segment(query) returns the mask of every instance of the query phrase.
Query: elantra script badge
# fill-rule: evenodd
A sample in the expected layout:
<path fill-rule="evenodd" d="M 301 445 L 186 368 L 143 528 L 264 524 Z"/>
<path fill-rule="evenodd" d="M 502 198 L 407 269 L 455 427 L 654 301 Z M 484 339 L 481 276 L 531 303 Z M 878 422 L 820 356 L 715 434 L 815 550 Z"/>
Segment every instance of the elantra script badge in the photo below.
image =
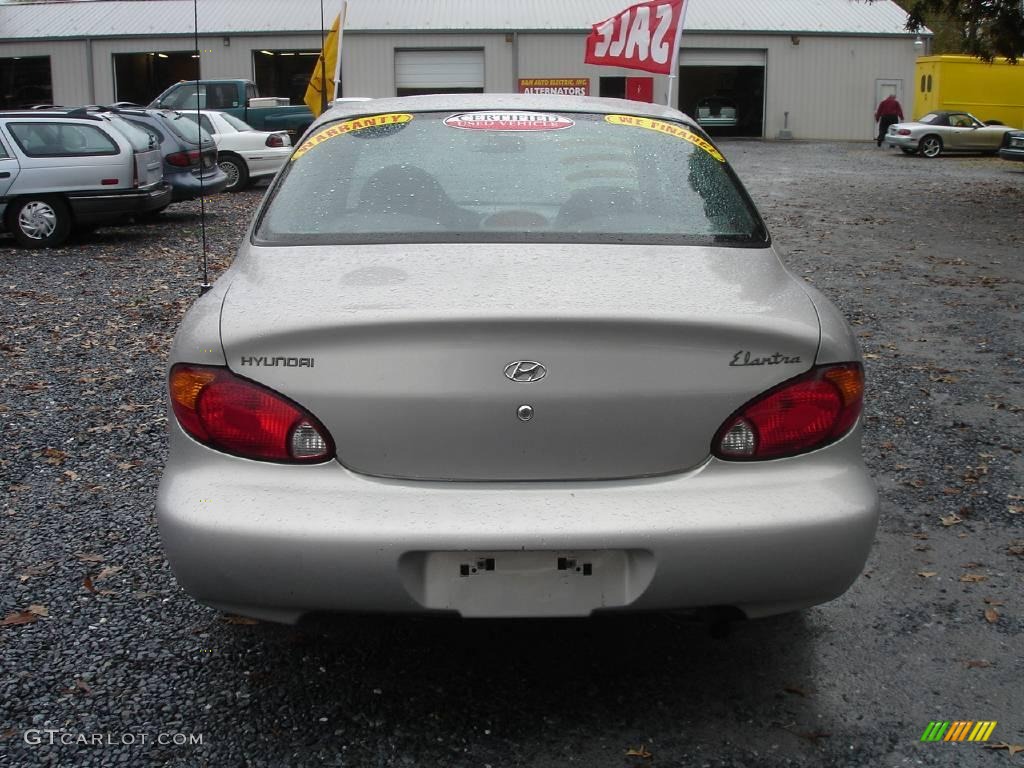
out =
<path fill-rule="evenodd" d="M 504 371 L 504 375 L 510 380 L 516 382 L 533 382 L 538 381 L 546 376 L 547 371 L 544 365 L 534 361 L 513 361 L 506 365 Z"/>

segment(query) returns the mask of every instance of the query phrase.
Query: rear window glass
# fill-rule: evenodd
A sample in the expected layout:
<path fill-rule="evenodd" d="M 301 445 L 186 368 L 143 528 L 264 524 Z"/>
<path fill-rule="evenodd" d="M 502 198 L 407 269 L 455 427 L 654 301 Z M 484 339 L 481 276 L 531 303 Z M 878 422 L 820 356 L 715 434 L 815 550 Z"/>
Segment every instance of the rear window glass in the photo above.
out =
<path fill-rule="evenodd" d="M 228 113 L 222 113 L 221 118 L 231 126 L 240 132 L 250 131 L 254 131 L 255 129 L 247 123 L 240 119 Z"/>
<path fill-rule="evenodd" d="M 256 242 L 281 243 L 436 242 L 471 241 L 709 243 L 762 245 L 768 241 L 762 222 L 724 158 L 704 136 L 679 123 L 624 115 L 518 112 L 435 112 L 350 118 L 321 126 L 297 147 L 260 216 L 255 235 Z"/>
<path fill-rule="evenodd" d="M 202 143 L 211 143 L 212 139 L 207 131 L 200 128 L 190 117 L 182 113 L 161 114 L 161 119 L 177 137 L 193 144 L 199 144 L 201 137 Z"/>
<path fill-rule="evenodd" d="M 120 151 L 115 141 L 100 129 L 92 125 L 75 123 L 39 122 L 25 123 L 9 123 L 8 128 L 18 145 L 26 155 L 35 157 L 62 156 L 116 155 Z"/>
<path fill-rule="evenodd" d="M 154 130 L 131 122 L 116 116 L 110 116 L 109 120 L 119 132 L 127 138 L 135 151 L 146 151 L 158 147 L 161 140 Z"/>

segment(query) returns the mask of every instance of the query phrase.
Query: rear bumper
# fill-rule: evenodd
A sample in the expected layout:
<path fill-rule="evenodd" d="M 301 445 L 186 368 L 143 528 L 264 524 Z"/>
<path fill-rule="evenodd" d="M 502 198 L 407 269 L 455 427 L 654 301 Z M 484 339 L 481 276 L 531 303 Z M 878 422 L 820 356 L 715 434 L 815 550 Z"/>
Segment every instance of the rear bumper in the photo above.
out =
<path fill-rule="evenodd" d="M 215 165 L 201 177 L 189 172 L 179 172 L 165 176 L 172 188 L 172 202 L 178 202 L 190 200 L 220 192 L 227 186 L 228 179 L 224 171 Z"/>
<path fill-rule="evenodd" d="M 1024 148 L 1003 147 L 999 151 L 999 155 L 1002 159 L 1016 161 L 1024 161 Z"/>
<path fill-rule="evenodd" d="M 896 134 L 887 134 L 884 141 L 892 148 L 898 148 L 917 151 L 919 141 L 916 137 L 895 135 Z"/>
<path fill-rule="evenodd" d="M 877 520 L 877 493 L 860 458 L 859 431 L 818 452 L 792 459 L 760 463 L 732 463 L 713 460 L 688 473 L 642 480 L 558 483 L 450 483 L 383 480 L 354 474 L 337 463 L 309 467 L 266 464 L 223 455 L 199 446 L 172 424 L 172 452 L 160 486 L 157 509 L 164 549 L 181 586 L 197 600 L 230 611 L 289 623 L 313 611 L 408 611 L 452 610 L 468 616 L 582 616 L 605 608 L 642 610 L 734 606 L 753 617 L 820 604 L 843 593 L 859 575 L 873 541 Z M 570 572 L 554 573 L 556 559 L 577 557 L 594 565 L 605 586 L 597 588 Z M 482 573 L 463 581 L 459 563 L 496 557 L 498 574 Z M 509 562 L 519 569 L 518 576 L 500 573 Z M 524 563 L 531 553 L 543 553 L 537 562 Z"/>
<path fill-rule="evenodd" d="M 68 201 L 76 222 L 87 224 L 116 220 L 129 216 L 163 208 L 170 203 L 172 194 L 170 186 L 165 182 L 161 182 L 151 188 L 103 193 L 68 194 Z"/>

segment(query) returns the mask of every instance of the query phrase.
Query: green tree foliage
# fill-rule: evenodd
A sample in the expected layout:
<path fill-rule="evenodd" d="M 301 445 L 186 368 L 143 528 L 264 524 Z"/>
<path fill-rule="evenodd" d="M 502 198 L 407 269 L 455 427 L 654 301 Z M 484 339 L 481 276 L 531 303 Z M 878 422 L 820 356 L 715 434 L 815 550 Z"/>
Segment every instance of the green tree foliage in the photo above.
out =
<path fill-rule="evenodd" d="M 1005 58 L 1014 62 L 1024 55 L 1024 0 L 897 0 L 909 15 L 907 28 L 913 32 L 927 26 L 935 32 L 933 52 L 960 52 L 974 55 L 986 60 Z"/>

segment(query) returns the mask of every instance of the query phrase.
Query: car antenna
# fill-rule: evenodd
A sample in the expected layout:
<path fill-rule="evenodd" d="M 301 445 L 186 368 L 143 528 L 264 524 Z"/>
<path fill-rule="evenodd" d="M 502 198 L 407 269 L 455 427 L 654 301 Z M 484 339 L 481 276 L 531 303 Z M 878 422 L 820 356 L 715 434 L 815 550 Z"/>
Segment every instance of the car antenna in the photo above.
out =
<path fill-rule="evenodd" d="M 202 163 L 203 153 L 202 130 L 199 93 L 200 89 L 200 68 L 201 58 L 199 46 L 198 19 L 198 0 L 193 0 L 194 10 L 194 47 L 195 69 L 196 121 L 198 142 L 200 171 L 199 177 L 200 187 L 201 225 L 202 247 L 202 278 L 199 287 L 199 295 L 201 296 L 208 292 L 212 286 L 209 282 L 207 253 L 208 249 L 205 221 L 205 195 Z"/>

